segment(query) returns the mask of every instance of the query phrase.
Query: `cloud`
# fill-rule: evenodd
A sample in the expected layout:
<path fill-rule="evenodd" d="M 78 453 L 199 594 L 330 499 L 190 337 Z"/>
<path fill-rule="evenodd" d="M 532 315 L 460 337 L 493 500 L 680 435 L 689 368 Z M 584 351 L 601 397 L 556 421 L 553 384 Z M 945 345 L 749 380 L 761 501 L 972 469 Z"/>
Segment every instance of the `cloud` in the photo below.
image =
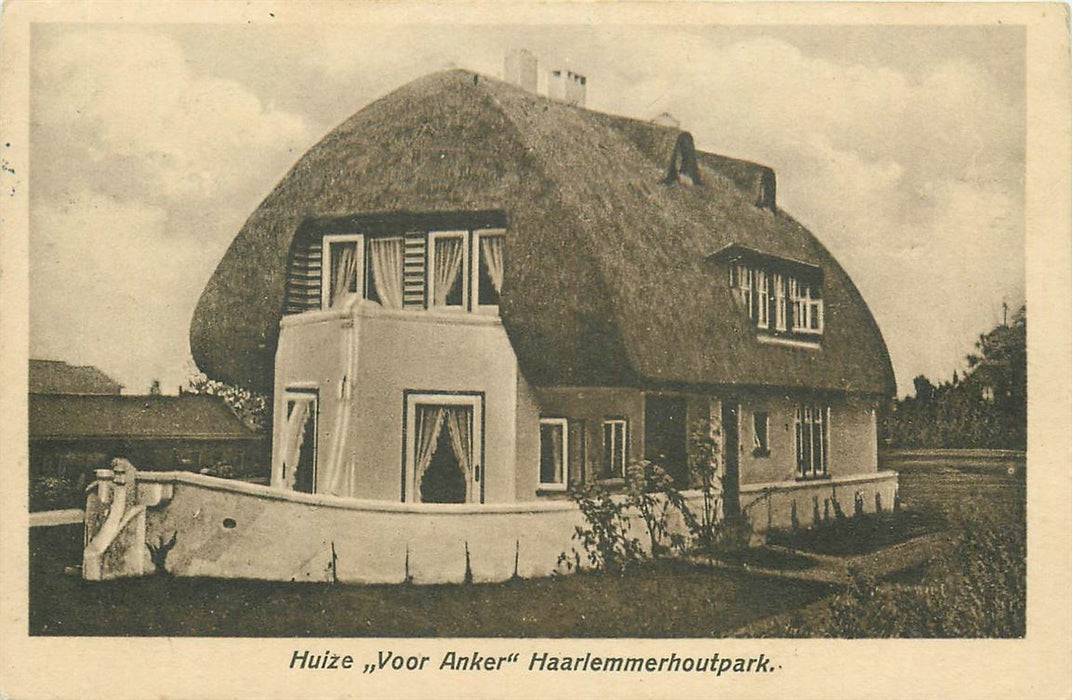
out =
<path fill-rule="evenodd" d="M 35 149 L 44 150 L 37 162 L 47 169 L 42 180 L 74 190 L 87 185 L 106 189 L 117 197 L 172 204 L 193 198 L 202 202 L 223 199 L 249 184 L 251 173 L 278 170 L 289 150 L 309 139 L 305 120 L 299 115 L 267 108 L 255 95 L 237 82 L 191 71 L 182 47 L 173 39 L 150 31 L 83 29 L 45 36 L 34 66 L 35 106 Z"/>
<path fill-rule="evenodd" d="M 38 206 L 31 213 L 30 272 L 31 345 L 35 355 L 97 365 L 121 380 L 131 392 L 146 392 L 152 379 L 161 379 L 172 392 L 183 379 L 182 369 L 189 352 L 186 336 L 189 318 L 217 252 L 194 241 L 167 234 L 167 211 L 161 207 L 125 202 L 91 191 L 82 191 L 66 203 Z"/>

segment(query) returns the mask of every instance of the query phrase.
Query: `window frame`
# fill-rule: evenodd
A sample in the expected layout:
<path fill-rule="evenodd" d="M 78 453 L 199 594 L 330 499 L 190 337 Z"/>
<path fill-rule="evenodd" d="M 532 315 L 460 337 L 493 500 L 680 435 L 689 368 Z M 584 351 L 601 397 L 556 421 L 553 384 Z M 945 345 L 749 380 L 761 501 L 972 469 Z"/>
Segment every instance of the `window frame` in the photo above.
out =
<path fill-rule="evenodd" d="M 786 281 L 787 276 L 782 273 L 777 272 L 772 274 L 774 289 L 775 311 L 775 318 L 774 329 L 780 332 L 784 332 L 788 330 L 788 318 Z"/>
<path fill-rule="evenodd" d="M 471 265 L 470 278 L 472 282 L 470 307 L 473 312 L 490 315 L 499 315 L 499 304 L 485 305 L 480 303 L 480 266 L 482 258 L 481 240 L 486 237 L 502 237 L 505 247 L 506 230 L 501 228 L 494 229 L 480 229 L 472 231 L 470 244 L 472 248 L 472 253 L 470 257 Z M 501 303 L 501 290 L 499 294 Z M 505 266 L 505 254 L 504 256 L 504 268 Z"/>
<path fill-rule="evenodd" d="M 290 404 L 307 403 L 311 404 L 310 415 L 313 422 L 312 466 L 311 485 L 311 494 L 317 494 L 319 465 L 319 393 L 319 389 L 303 386 L 286 386 L 282 393 L 282 427 L 285 431 L 287 421 L 290 416 Z M 279 488 L 300 493 L 305 493 L 294 488 L 293 475 L 290 476 L 290 484 L 288 485 L 287 465 L 283 461 L 284 454 L 280 454 L 279 468 Z M 286 435 L 279 435 L 277 439 L 282 440 Z"/>
<path fill-rule="evenodd" d="M 468 503 L 483 503 L 486 474 L 483 467 L 484 455 L 484 395 L 480 393 L 456 393 L 412 392 L 407 390 L 404 394 L 405 409 L 403 430 L 404 446 L 402 485 L 402 503 L 422 503 L 419 498 L 420 485 L 417 481 L 415 471 L 416 446 L 417 434 L 416 409 L 418 405 L 441 406 L 467 406 L 471 408 L 472 432 L 473 472 L 471 476 L 473 482 L 469 491 L 471 495 Z"/>
<path fill-rule="evenodd" d="M 762 268 L 756 268 L 754 276 L 756 303 L 756 311 L 753 320 L 757 327 L 761 329 L 766 330 L 770 328 L 770 280 L 771 276 L 769 272 Z"/>
<path fill-rule="evenodd" d="M 622 417 L 604 418 L 602 424 L 602 447 L 601 480 L 624 479 L 629 455 L 629 422 L 627 418 Z M 614 434 L 616 426 L 621 428 L 621 460 L 620 469 L 615 470 L 615 445 Z M 607 428 L 611 428 L 611 441 L 608 449 Z"/>
<path fill-rule="evenodd" d="M 569 422 L 568 418 L 543 416 L 539 420 L 540 436 L 538 470 L 538 489 L 548 491 L 553 490 L 562 491 L 566 489 L 569 478 L 570 465 Z M 543 482 L 542 468 L 543 464 L 543 430 L 544 426 L 557 427 L 561 430 L 562 438 L 561 446 L 562 454 L 562 473 L 560 482 Z"/>
<path fill-rule="evenodd" d="M 364 276 L 362 292 L 362 299 L 371 300 L 369 290 L 374 288 L 372 264 L 372 257 L 369 253 L 372 241 L 375 240 L 385 241 L 390 240 L 395 240 L 399 241 L 402 247 L 403 261 L 405 258 L 405 235 L 401 234 L 389 234 L 381 236 L 366 236 L 364 243 L 365 252 L 364 255 Z M 403 288 L 405 284 L 405 271 L 403 262 Z M 376 303 L 383 305 L 377 292 L 377 299 Z"/>
<path fill-rule="evenodd" d="M 425 275 L 426 285 L 426 309 L 430 311 L 445 311 L 453 313 L 462 313 L 470 311 L 472 301 L 471 296 L 470 269 L 471 263 L 470 259 L 471 235 L 470 230 L 437 230 L 428 232 Z M 459 272 L 462 276 L 462 299 L 460 305 L 438 305 L 434 303 L 435 295 L 435 255 L 438 241 L 446 238 L 461 238 L 463 258 Z"/>
<path fill-rule="evenodd" d="M 792 332 L 797 333 L 804 333 L 814 335 L 822 335 L 824 328 L 823 300 L 821 294 L 813 294 L 814 284 L 790 277 L 790 294 L 793 304 Z M 816 327 L 811 327 L 814 321 Z M 802 313 L 797 313 L 799 308 Z"/>
<path fill-rule="evenodd" d="M 358 257 L 356 268 L 359 277 L 356 286 L 356 295 L 359 300 L 365 298 L 366 283 L 366 246 L 364 234 L 326 234 L 322 237 L 321 268 L 321 310 L 327 310 L 339 308 L 331 305 L 331 295 L 333 267 L 332 245 L 355 243 L 355 252 Z"/>
<path fill-rule="evenodd" d="M 830 407 L 819 404 L 806 403 L 796 405 L 795 424 L 796 462 L 797 480 L 806 480 L 829 478 L 830 428 Z M 819 440 L 816 444 L 816 430 L 818 430 Z M 807 459 L 805 459 L 805 445 L 807 449 Z M 803 441 L 807 438 L 807 444 Z"/>

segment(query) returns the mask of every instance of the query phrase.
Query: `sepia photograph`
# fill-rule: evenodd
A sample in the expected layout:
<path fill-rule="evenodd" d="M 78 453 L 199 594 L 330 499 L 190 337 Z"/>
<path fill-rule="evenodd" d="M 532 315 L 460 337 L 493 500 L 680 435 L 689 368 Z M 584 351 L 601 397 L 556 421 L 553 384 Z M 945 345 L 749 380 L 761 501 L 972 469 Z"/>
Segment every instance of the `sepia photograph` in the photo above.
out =
<path fill-rule="evenodd" d="M 710 676 L 728 683 L 783 673 L 797 646 L 610 646 L 350 646 L 345 639 L 592 640 L 1029 639 L 1028 557 L 1029 481 L 1050 462 L 1029 445 L 1028 312 L 1067 308 L 1067 270 L 1055 268 L 1050 295 L 1029 296 L 1030 31 L 1025 21 L 931 22 L 711 21 L 598 21 L 578 15 L 482 14 L 469 21 L 328 21 L 328 14 L 301 16 L 296 4 L 218 3 L 226 19 L 182 12 L 27 22 L 25 144 L 5 139 L 4 187 L 25 206 L 25 348 L 17 386 L 25 411 L 22 466 L 4 463 L 5 483 L 25 487 L 24 570 L 3 573 L 23 581 L 27 641 L 159 638 L 290 639 L 270 672 L 422 673 L 452 671 Z"/>

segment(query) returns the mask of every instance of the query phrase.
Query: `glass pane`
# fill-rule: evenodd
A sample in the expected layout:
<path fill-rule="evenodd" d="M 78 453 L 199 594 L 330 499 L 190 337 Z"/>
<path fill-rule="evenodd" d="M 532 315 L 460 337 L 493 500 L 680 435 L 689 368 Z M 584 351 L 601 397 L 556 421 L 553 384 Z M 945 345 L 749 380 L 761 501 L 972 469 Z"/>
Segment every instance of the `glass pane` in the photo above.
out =
<path fill-rule="evenodd" d="M 603 463 L 602 474 L 604 478 L 611 477 L 613 473 L 612 466 L 613 432 L 613 426 L 606 422 L 603 427 L 603 451 L 602 449 Z"/>
<path fill-rule="evenodd" d="M 500 296 L 492 276 L 486 249 L 484 241 L 498 241 L 497 245 L 501 246 L 502 236 L 482 237 L 479 253 L 478 286 L 478 303 L 483 306 L 497 306 L 500 300 Z"/>
<path fill-rule="evenodd" d="M 542 424 L 541 429 L 540 475 L 541 484 L 558 484 L 563 483 L 563 427 L 559 424 Z"/>
<path fill-rule="evenodd" d="M 624 424 L 615 424 L 615 439 L 614 464 L 615 476 L 624 476 L 625 455 Z"/>

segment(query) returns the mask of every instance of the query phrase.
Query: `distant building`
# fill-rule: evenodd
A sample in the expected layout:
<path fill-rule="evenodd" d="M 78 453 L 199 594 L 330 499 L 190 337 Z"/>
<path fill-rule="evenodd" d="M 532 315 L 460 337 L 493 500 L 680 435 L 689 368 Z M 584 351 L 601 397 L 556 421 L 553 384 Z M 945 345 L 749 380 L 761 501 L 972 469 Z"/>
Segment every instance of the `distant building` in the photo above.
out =
<path fill-rule="evenodd" d="M 122 385 L 94 366 L 75 366 L 63 361 L 53 360 L 29 359 L 29 394 L 101 395 L 117 395 L 121 393 Z"/>
<path fill-rule="evenodd" d="M 31 393 L 29 397 L 29 431 L 31 476 L 60 476 L 76 480 L 90 477 L 89 470 L 106 466 L 113 457 L 124 456 L 141 469 L 156 470 L 194 470 L 228 463 L 239 474 L 256 473 L 262 464 L 265 477 L 268 473 L 267 438 L 247 428 L 219 398 L 207 395 L 139 396 Z"/>

